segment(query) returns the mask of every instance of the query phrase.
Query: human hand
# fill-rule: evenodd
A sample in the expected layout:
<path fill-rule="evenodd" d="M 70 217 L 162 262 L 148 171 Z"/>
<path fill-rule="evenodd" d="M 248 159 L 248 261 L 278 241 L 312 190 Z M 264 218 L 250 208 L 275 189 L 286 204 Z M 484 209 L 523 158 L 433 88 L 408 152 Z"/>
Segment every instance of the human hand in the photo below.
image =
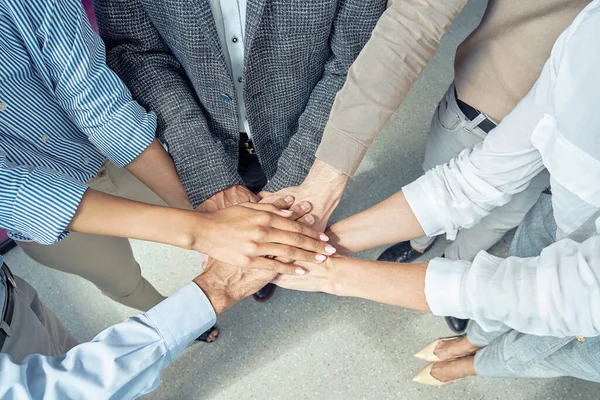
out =
<path fill-rule="evenodd" d="M 231 206 L 243 203 L 256 203 L 259 201 L 259 197 L 252 193 L 249 189 L 242 185 L 233 185 L 215 194 L 201 204 L 196 207 L 196 211 L 207 212 L 211 212 L 221 210 Z"/>
<path fill-rule="evenodd" d="M 346 257 L 337 256 L 330 257 L 324 262 L 318 265 L 313 263 L 296 262 L 296 265 L 302 267 L 307 273 L 300 275 L 279 275 L 271 282 L 281 287 L 299 291 L 334 293 L 337 271 L 341 268 L 344 263 L 352 262 L 352 259 Z"/>
<path fill-rule="evenodd" d="M 288 208 L 295 200 L 291 198 L 279 199 L 272 204 L 256 204 L 246 203 L 211 213 L 202 213 L 203 220 L 198 243 L 193 246 L 196 250 L 203 252 L 220 261 L 244 268 L 266 269 L 282 273 L 302 273 L 303 270 L 275 259 L 264 257 L 268 256 L 303 261 L 322 262 L 330 255 L 335 253 L 335 249 L 327 244 L 328 237 L 300 222 L 287 219 L 291 217 L 298 218 L 310 211 L 310 204 L 300 203 L 296 213 L 282 208 Z"/>
<path fill-rule="evenodd" d="M 193 280 L 206 295 L 214 308 L 217 315 L 221 313 L 239 301 L 257 292 L 273 279 L 278 274 L 268 270 L 252 269 L 242 268 L 217 261 L 213 259 L 207 259 L 203 265 L 204 273 Z"/>
<path fill-rule="evenodd" d="M 316 160 L 305 180 L 300 186 L 290 187 L 281 190 L 275 193 L 263 192 L 259 193 L 260 203 L 270 203 L 282 197 L 289 196 L 293 196 L 296 200 L 296 204 L 303 201 L 310 201 L 313 206 L 311 214 L 315 219 L 313 227 L 320 232 L 324 232 L 331 215 L 339 203 L 343 194 L 348 178 L 347 176 L 327 164 L 320 161 Z"/>

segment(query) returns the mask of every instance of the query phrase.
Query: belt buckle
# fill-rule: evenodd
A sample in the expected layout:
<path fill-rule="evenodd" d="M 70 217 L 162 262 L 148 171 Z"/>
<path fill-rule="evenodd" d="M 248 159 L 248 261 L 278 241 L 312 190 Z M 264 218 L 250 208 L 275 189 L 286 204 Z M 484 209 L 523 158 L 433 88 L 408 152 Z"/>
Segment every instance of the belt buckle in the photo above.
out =
<path fill-rule="evenodd" d="M 252 155 L 256 154 L 255 148 L 254 147 L 251 138 L 244 143 L 244 147 L 248 154 Z"/>
<path fill-rule="evenodd" d="M 10 284 L 15 290 L 17 287 L 16 282 L 12 273 L 8 267 L 7 268 L 6 264 L 3 264 L 2 267 L 2 271 L 3 271 L 6 278 L 7 283 Z"/>

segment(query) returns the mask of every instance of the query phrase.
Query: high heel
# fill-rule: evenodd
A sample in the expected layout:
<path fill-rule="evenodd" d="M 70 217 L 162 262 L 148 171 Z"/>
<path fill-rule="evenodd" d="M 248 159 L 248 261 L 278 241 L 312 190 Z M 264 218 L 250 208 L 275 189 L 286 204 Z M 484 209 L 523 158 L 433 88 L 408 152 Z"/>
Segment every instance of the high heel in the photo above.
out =
<path fill-rule="evenodd" d="M 457 337 L 444 338 L 435 340 L 427 345 L 413 356 L 417 358 L 429 362 L 435 362 L 442 361 L 434 352 L 440 342 L 450 340 L 454 340 L 463 336 L 455 336 Z"/>
<path fill-rule="evenodd" d="M 451 381 L 446 382 L 442 382 L 437 379 L 431 375 L 432 368 L 434 364 L 430 363 L 416 375 L 413 377 L 412 381 L 417 383 L 422 384 L 433 386 L 445 386 L 462 379 L 463 378 L 459 378 Z"/>

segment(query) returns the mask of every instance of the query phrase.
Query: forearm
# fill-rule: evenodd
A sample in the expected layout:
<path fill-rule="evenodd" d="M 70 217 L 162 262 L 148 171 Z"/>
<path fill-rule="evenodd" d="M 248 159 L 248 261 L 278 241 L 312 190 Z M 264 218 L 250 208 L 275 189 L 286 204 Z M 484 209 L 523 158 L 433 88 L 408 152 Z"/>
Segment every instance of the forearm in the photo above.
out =
<path fill-rule="evenodd" d="M 330 164 L 352 177 L 375 138 L 391 117 L 397 110 L 414 83 L 436 52 L 443 35 L 467 2 L 466 0 L 395 0 L 378 21 L 370 39 L 348 72 L 348 77 L 344 86 L 337 95 L 316 157 Z"/>
<path fill-rule="evenodd" d="M 169 206 L 184 209 L 191 209 L 192 207 L 186 192 L 181 182 L 172 159 L 156 138 L 148 148 L 126 167 L 129 171 L 165 201 Z"/>
<path fill-rule="evenodd" d="M 431 311 L 425 297 L 425 279 L 427 267 L 427 263 L 417 264 L 403 264 L 347 259 L 341 259 L 345 262 L 334 263 L 335 267 L 333 268 L 330 280 L 332 294 L 340 296 L 350 296 L 421 311 Z"/>
<path fill-rule="evenodd" d="M 337 223 L 331 226 L 327 233 L 333 244 L 339 251 L 348 254 L 383 245 L 423 236 L 424 232 L 403 193 L 400 191 L 377 205 Z"/>
<path fill-rule="evenodd" d="M 196 239 L 195 233 L 203 222 L 204 214 L 172 208 L 151 205 L 133 201 L 103 193 L 89 188 L 84 195 L 74 216 L 67 229 L 78 232 L 93 234 L 139 239 L 168 244 L 187 249 L 194 248 Z"/>

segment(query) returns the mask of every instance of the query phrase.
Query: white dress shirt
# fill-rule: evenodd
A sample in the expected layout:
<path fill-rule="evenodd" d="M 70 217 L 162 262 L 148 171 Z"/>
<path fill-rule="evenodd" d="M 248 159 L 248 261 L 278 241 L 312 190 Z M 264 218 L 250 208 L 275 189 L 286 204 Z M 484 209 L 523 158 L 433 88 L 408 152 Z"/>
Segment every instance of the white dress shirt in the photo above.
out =
<path fill-rule="evenodd" d="M 134 399 L 155 389 L 160 384 L 160 374 L 194 339 L 214 325 L 216 318 L 214 310 L 204 294 L 195 283 L 189 283 L 177 292 L 144 314 L 129 319 L 102 332 L 90 342 L 78 345 L 61 357 L 48 357 L 35 354 L 27 357 L 20 364 L 14 363 L 9 355 L 0 352 L 0 399 L 43 399 L 52 400 L 75 399 Z"/>
<path fill-rule="evenodd" d="M 238 123 L 240 132 L 244 132 L 251 138 L 250 128 L 247 118 L 243 90 L 244 45 L 245 30 L 246 22 L 246 10 L 247 4 L 246 0 L 210 0 L 210 5 L 215 22 L 221 46 L 235 87 L 238 110 Z"/>
<path fill-rule="evenodd" d="M 577 335 L 600 336 L 600 52 L 597 47 L 600 36 L 600 0 L 594 0 L 558 39 L 540 77 L 530 92 L 488 137 L 472 150 L 466 150 L 448 164 L 434 168 L 404 189 L 405 196 L 426 233 L 431 236 L 446 232 L 450 239 L 454 238 L 458 228 L 474 226 L 495 207 L 506 204 L 514 194 L 524 190 L 535 175 L 546 168 L 551 176 L 553 209 L 558 228 L 557 242 L 543 250 L 539 257 L 523 259 L 515 258 L 503 259 L 481 252 L 472 263 L 439 259 L 430 262 L 426 279 L 426 296 L 432 311 L 438 315 L 449 315 L 476 320 L 485 330 L 494 330 L 503 324 L 525 333 L 563 337 Z"/>

